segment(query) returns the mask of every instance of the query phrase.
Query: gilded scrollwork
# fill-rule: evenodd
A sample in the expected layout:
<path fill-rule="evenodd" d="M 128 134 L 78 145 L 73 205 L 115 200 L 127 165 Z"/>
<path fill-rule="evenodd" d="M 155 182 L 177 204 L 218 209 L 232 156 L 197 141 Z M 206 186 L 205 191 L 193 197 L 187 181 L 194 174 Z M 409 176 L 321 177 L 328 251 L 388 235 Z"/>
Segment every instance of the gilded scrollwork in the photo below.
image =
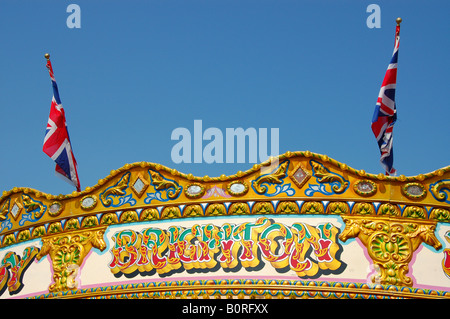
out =
<path fill-rule="evenodd" d="M 100 199 L 105 207 L 113 206 L 114 207 L 118 207 L 128 203 L 132 206 L 136 204 L 136 199 L 132 198 L 132 194 L 127 195 L 125 191 L 129 185 L 130 177 L 131 173 L 127 171 L 120 179 L 116 184 L 108 188 L 100 194 Z M 118 203 L 114 203 L 113 198 L 118 197 L 119 199 Z"/>
<path fill-rule="evenodd" d="M 37 221 L 43 216 L 47 209 L 47 206 L 43 204 L 43 203 L 32 198 L 28 195 L 24 194 L 22 196 L 23 207 L 25 208 L 25 213 L 23 213 L 20 222 L 19 220 L 19 225 L 23 226 L 26 221 L 31 222 L 35 222 Z"/>
<path fill-rule="evenodd" d="M 259 194 L 263 194 L 267 192 L 268 190 L 268 186 L 263 184 L 281 184 L 283 183 L 283 179 L 287 176 L 287 170 L 289 163 L 289 161 L 285 161 L 282 163 L 269 174 L 262 175 L 252 182 L 252 186 L 255 191 Z"/>
<path fill-rule="evenodd" d="M 448 193 L 450 193 L 450 179 L 445 179 L 447 180 L 441 180 L 435 183 L 430 185 L 430 191 L 435 198 L 439 201 L 443 201 L 447 203 L 450 203 L 449 196 L 448 198 Z"/>
<path fill-rule="evenodd" d="M 36 256 L 37 261 L 41 259 L 48 254 L 51 258 L 53 271 L 53 282 L 49 287 L 49 292 L 56 292 L 77 289 L 77 284 L 74 280 L 74 273 L 79 270 L 86 256 L 93 247 L 103 251 L 107 246 L 103 237 L 106 227 L 99 228 L 87 231 L 85 230 L 42 238 L 42 248 Z"/>
<path fill-rule="evenodd" d="M 3 221 L 7 219 L 7 216 L 9 212 L 9 209 L 10 199 L 9 199 L 5 201 L 0 210 L 0 221 Z"/>
<path fill-rule="evenodd" d="M 350 238 L 358 237 L 366 247 L 375 265 L 379 267 L 380 273 L 372 277 L 372 282 L 378 282 L 382 284 L 386 284 L 411 287 L 413 283 L 411 278 L 407 276 L 409 269 L 409 263 L 411 260 L 414 252 L 419 246 L 423 242 L 433 247 L 437 250 L 443 246 L 434 234 L 436 227 L 435 223 L 406 222 L 365 216 L 361 217 L 342 218 L 346 225 L 344 230 L 339 237 L 344 242 Z"/>

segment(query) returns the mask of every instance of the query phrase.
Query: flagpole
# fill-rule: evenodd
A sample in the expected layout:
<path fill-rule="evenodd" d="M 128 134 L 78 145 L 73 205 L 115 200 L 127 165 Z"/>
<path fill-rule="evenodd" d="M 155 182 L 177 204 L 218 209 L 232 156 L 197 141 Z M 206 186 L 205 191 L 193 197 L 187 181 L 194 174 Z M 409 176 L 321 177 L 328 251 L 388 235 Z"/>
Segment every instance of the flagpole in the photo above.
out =
<path fill-rule="evenodd" d="M 79 179 L 77 171 L 77 164 L 72 149 L 65 119 L 65 115 L 59 96 L 58 88 L 54 76 L 49 53 L 45 53 L 44 56 L 47 61 L 46 67 L 47 65 L 53 88 L 53 96 L 50 109 L 50 113 L 43 145 L 43 151 L 56 162 L 55 171 L 57 175 L 76 187 L 77 191 L 81 192 Z M 62 151 L 58 153 L 56 149 Z"/>

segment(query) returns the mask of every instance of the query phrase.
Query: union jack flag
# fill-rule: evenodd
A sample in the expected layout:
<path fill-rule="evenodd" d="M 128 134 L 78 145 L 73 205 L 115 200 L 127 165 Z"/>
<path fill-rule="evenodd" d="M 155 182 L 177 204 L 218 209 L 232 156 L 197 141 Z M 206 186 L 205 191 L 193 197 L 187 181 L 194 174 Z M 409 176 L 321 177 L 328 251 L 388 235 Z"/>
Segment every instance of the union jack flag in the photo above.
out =
<path fill-rule="evenodd" d="M 381 155 L 380 161 L 385 170 L 387 175 L 395 175 L 396 171 L 393 167 L 393 127 L 396 121 L 397 117 L 395 97 L 397 74 L 397 69 L 398 53 L 400 37 L 400 25 L 396 24 L 395 45 L 393 55 L 385 75 L 378 97 L 372 121 L 371 127 L 378 143 Z"/>
<path fill-rule="evenodd" d="M 43 146 L 43 151 L 56 162 L 56 167 L 55 169 L 56 175 L 60 177 L 76 187 L 78 192 L 80 189 L 80 184 L 77 171 L 77 164 L 72 150 L 65 117 L 65 113 L 60 100 L 58 89 L 54 76 L 52 66 L 49 58 L 47 56 L 47 65 L 52 83 L 53 91 L 53 96 L 51 104 L 50 113 L 46 129 Z"/>

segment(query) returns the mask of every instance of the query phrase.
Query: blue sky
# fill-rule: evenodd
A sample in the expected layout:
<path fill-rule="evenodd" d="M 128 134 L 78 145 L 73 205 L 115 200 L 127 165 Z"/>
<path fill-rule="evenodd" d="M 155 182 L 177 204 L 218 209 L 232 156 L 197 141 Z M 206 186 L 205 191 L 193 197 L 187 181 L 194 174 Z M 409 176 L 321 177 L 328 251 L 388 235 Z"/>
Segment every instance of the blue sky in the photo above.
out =
<path fill-rule="evenodd" d="M 180 126 L 194 132 L 194 120 L 202 120 L 203 130 L 213 126 L 225 133 L 226 128 L 279 128 L 279 152 L 307 150 L 329 156 L 352 167 L 376 174 L 384 172 L 379 162 L 379 151 L 370 126 L 377 95 L 393 50 L 396 17 L 402 17 L 396 102 L 399 119 L 394 128 L 394 165 L 399 174 L 410 176 L 429 172 L 449 165 L 450 37 L 450 1 L 385 1 L 335 0 L 331 1 L 247 0 L 55 1 L 19 1 L 1 0 L 0 5 L 1 116 L 0 135 L 0 192 L 17 187 L 29 187 L 54 195 L 72 193 L 74 187 L 55 177 L 53 161 L 41 151 L 52 95 L 51 85 L 43 54 L 50 53 L 76 159 L 82 188 L 95 185 L 112 171 L 128 163 L 144 161 L 159 163 L 196 176 L 230 174 L 251 168 L 253 163 L 175 164 L 170 155 L 176 141 L 171 140 L 171 133 Z M 81 8 L 81 28 L 68 28 L 66 21 L 70 14 L 65 10 L 72 2 Z M 369 28 L 365 22 L 371 13 L 365 11 L 371 3 L 380 6 L 381 28 Z"/>

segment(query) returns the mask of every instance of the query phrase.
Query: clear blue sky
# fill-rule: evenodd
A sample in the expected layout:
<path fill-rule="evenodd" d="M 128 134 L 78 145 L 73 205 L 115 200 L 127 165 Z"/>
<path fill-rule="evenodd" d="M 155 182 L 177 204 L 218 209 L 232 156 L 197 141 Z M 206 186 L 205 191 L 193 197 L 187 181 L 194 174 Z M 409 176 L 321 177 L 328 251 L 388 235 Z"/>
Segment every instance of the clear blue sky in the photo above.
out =
<path fill-rule="evenodd" d="M 394 165 L 399 174 L 410 176 L 429 172 L 450 165 L 449 129 L 450 99 L 450 4 L 448 0 L 436 1 L 290 0 L 250 0 L 54 1 L 19 1 L 1 0 L 0 5 L 0 59 L 2 74 L 0 78 L 0 193 L 15 187 L 29 187 L 54 195 L 70 193 L 75 189 L 55 176 L 53 161 L 41 151 L 52 95 L 51 83 L 45 64 L 44 53 L 50 53 L 76 159 L 82 188 L 95 185 L 112 171 L 128 163 L 144 161 L 159 163 L 196 176 L 230 174 L 251 168 L 253 163 L 235 164 L 175 164 L 171 158 L 171 150 L 177 142 L 171 140 L 172 130 L 184 126 L 193 133 L 194 119 L 202 120 L 203 128 L 216 127 L 225 133 L 226 128 L 279 128 L 279 152 L 309 150 L 327 155 L 354 168 L 377 174 L 384 172 L 379 162 L 379 151 L 370 125 L 379 89 L 392 54 L 394 43 L 395 18 L 402 17 L 396 102 L 399 118 L 394 128 Z M 67 28 L 67 6 L 72 3 L 79 5 L 81 12 L 81 28 Z M 368 28 L 366 21 L 370 14 L 366 10 L 369 4 L 378 4 L 381 10 L 381 28 Z"/>

